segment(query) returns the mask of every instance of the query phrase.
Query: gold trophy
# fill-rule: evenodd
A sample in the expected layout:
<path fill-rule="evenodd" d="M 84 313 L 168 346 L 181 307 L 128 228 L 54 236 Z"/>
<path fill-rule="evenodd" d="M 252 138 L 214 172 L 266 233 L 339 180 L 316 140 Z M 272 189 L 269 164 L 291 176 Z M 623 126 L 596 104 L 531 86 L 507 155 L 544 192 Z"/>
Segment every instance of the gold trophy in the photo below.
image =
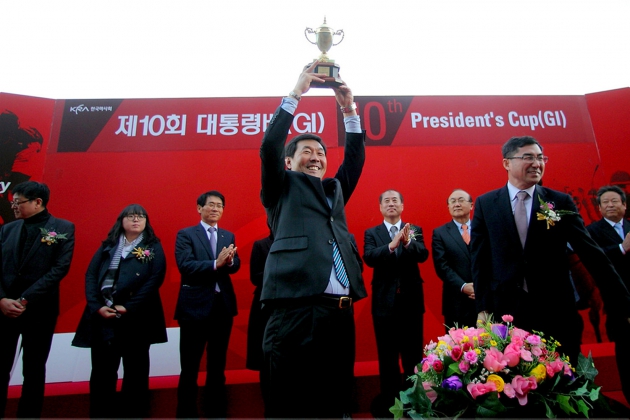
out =
<path fill-rule="evenodd" d="M 337 45 L 342 42 L 345 36 L 343 30 L 334 31 L 326 22 L 326 18 L 324 18 L 324 23 L 314 30 L 310 28 L 305 28 L 305 38 L 311 43 L 317 45 L 322 55 L 316 60 L 320 60 L 313 73 L 320 74 L 325 81 L 324 83 L 312 83 L 310 87 L 322 87 L 326 88 L 335 87 L 344 83 L 339 77 L 339 65 L 335 64 L 334 60 L 330 59 L 327 53 L 330 48 Z M 341 36 L 341 39 L 336 43 L 332 42 L 335 35 Z M 309 34 L 315 34 L 315 43 L 309 38 Z M 304 67 L 308 68 L 312 63 Z"/>

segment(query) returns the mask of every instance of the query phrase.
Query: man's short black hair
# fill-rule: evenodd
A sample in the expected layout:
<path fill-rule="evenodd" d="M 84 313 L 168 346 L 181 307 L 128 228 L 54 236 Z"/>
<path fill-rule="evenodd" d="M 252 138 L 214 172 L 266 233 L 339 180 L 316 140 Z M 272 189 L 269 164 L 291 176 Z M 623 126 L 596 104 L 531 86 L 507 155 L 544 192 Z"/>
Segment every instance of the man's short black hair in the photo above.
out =
<path fill-rule="evenodd" d="M 314 140 L 318 142 L 322 146 L 324 150 L 324 154 L 326 154 L 327 150 L 326 146 L 321 137 L 311 133 L 306 133 L 297 136 L 292 139 L 286 144 L 285 149 L 285 157 L 293 157 L 297 149 L 297 142 L 304 140 Z"/>
<path fill-rule="evenodd" d="M 402 195 L 398 190 L 393 189 L 389 189 L 382 192 L 379 197 L 379 203 L 382 203 L 383 195 L 388 192 L 394 192 L 398 194 L 400 199 L 400 203 L 404 203 L 404 199 Z"/>
<path fill-rule="evenodd" d="M 502 154 L 503 158 L 511 157 L 517 152 L 519 148 L 530 145 L 536 145 L 540 148 L 542 153 L 543 148 L 538 141 L 534 138 L 530 136 L 523 136 L 521 137 L 512 137 L 503 145 L 502 150 Z"/>
<path fill-rule="evenodd" d="M 620 195 L 623 204 L 625 205 L 626 203 L 626 195 L 624 191 L 619 187 L 614 185 L 607 185 L 609 186 L 604 186 L 602 187 L 598 190 L 596 198 L 598 205 L 601 205 L 601 196 L 607 192 L 614 192 Z"/>
<path fill-rule="evenodd" d="M 207 200 L 210 196 L 214 196 L 219 198 L 222 202 L 222 203 L 225 208 L 225 199 L 223 195 L 219 192 L 215 190 L 211 190 L 200 195 L 197 200 L 197 204 L 202 207 L 206 205 Z"/>
<path fill-rule="evenodd" d="M 43 207 L 46 207 L 50 197 L 50 190 L 46 184 L 34 181 L 28 181 L 18 184 L 12 191 L 14 195 L 18 194 L 23 197 L 29 200 L 34 200 L 40 198 L 42 202 Z"/>

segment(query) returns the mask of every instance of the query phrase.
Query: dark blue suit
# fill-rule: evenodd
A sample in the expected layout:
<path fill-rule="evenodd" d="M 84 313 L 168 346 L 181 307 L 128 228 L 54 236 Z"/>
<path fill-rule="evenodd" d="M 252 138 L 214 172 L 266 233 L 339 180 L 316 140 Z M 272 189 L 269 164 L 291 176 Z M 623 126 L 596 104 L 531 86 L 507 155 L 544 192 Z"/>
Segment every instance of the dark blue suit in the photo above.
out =
<path fill-rule="evenodd" d="M 372 314 L 378 353 L 381 396 L 391 403 L 404 385 L 404 379 L 414 373 L 415 366 L 422 360 L 423 348 L 423 315 L 425 311 L 423 289 L 423 282 L 418 264 L 427 260 L 430 254 L 424 243 L 424 238 L 421 227 L 411 226 L 417 233 L 406 248 L 401 241 L 396 252 L 390 252 L 389 247 L 391 239 L 385 224 L 381 223 L 377 226 L 366 230 L 364 236 L 364 259 L 366 264 L 374 269 L 372 283 Z M 404 376 L 401 377 L 399 356 L 402 361 Z M 401 226 L 405 225 L 405 221 L 401 221 Z"/>
<path fill-rule="evenodd" d="M 512 210 L 508 190 L 506 186 L 477 197 L 471 231 L 472 269 L 478 313 L 485 310 L 500 318 L 504 314 L 514 315 L 514 325 L 524 329 L 541 331 L 561 342 L 561 352 L 569 355 L 575 364 L 578 355 L 581 337 L 576 326 L 578 317 L 573 286 L 570 281 L 567 248 L 568 242 L 593 277 L 601 291 L 607 313 L 611 316 L 629 317 L 630 313 L 630 295 L 609 260 L 588 233 L 570 196 L 541 186 L 536 186 L 524 250 L 521 245 Z M 545 220 L 537 220 L 537 213 L 540 209 L 539 196 L 543 201 L 553 203 L 555 209 L 572 211 L 576 214 L 562 216 L 561 220 L 548 228 Z M 527 283 L 528 292 L 523 291 L 523 278 Z"/>
<path fill-rule="evenodd" d="M 626 288 L 630 288 L 630 253 L 623 254 L 619 246 L 623 240 L 617 232 L 605 219 L 590 224 L 587 228 L 592 237 L 599 245 L 608 257 L 625 284 Z M 630 401 L 630 362 L 627 356 L 627 350 L 630 345 L 630 326 L 622 316 L 615 317 L 607 316 L 606 325 L 608 337 L 615 342 L 615 349 L 617 365 L 624 395 L 627 401 Z M 623 219 L 623 231 L 626 236 L 630 231 L 630 221 Z"/>
<path fill-rule="evenodd" d="M 59 283 L 65 277 L 69 270 L 74 248 L 74 226 L 71 222 L 50 216 L 45 225 L 46 230 L 68 235 L 66 239 L 50 245 L 37 240 L 33 244 L 30 250 L 25 250 L 25 254 L 20 264 L 20 238 L 25 220 L 19 220 L 3 225 L 0 229 L 0 255 L 2 266 L 0 272 L 0 298 L 18 299 L 23 296 L 28 303 L 25 312 L 14 320 L 0 314 L 0 329 L 2 336 L 0 343 L 0 417 L 4 415 L 10 373 L 15 356 L 18 338 L 22 334 L 23 361 L 23 371 L 24 379 L 21 397 L 18 408 L 18 416 L 29 417 L 40 417 L 45 387 L 46 364 L 59 311 Z"/>
<path fill-rule="evenodd" d="M 436 273 L 443 283 L 442 302 L 442 312 L 447 330 L 456 324 L 460 327 L 467 326 L 472 327 L 476 325 L 477 313 L 474 300 L 461 291 L 464 284 L 472 282 L 470 247 L 464 241 L 458 227 L 453 220 L 433 230 L 432 242 L 432 255 Z"/>
<path fill-rule="evenodd" d="M 226 405 L 225 388 L 225 369 L 228 346 L 234 317 L 237 313 L 236 298 L 230 276 L 240 269 L 240 260 L 237 253 L 231 266 L 226 265 L 214 270 L 216 257 L 212 252 L 207 233 L 200 224 L 178 231 L 175 249 L 176 260 L 181 276 L 181 286 L 174 316 L 180 324 L 180 348 L 181 372 L 178 389 L 177 417 L 196 417 L 197 378 L 201 359 L 205 347 L 207 355 L 207 371 L 205 393 L 206 414 L 212 417 L 225 416 Z M 223 248 L 235 243 L 235 236 L 230 232 L 219 227 L 217 231 L 217 254 Z M 221 292 L 216 294 L 215 287 L 218 283 Z"/>

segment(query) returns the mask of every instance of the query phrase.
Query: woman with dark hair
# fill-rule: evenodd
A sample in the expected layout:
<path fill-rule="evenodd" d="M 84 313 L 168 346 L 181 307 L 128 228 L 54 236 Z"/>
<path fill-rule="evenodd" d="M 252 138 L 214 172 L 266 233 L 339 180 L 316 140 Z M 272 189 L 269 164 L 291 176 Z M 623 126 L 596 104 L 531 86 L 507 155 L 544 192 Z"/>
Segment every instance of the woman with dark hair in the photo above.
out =
<path fill-rule="evenodd" d="M 91 348 L 92 370 L 90 380 L 90 415 L 97 418 L 116 417 L 145 417 L 148 411 L 149 351 L 150 344 L 167 342 L 165 320 L 159 290 L 165 278 L 166 264 L 163 249 L 150 224 L 146 210 L 141 205 L 133 204 L 123 209 L 112 228 L 93 258 L 86 273 L 86 294 L 87 304 L 73 341 L 74 346 Z M 122 358 L 124 370 L 121 404 L 116 403 L 117 372 Z"/>

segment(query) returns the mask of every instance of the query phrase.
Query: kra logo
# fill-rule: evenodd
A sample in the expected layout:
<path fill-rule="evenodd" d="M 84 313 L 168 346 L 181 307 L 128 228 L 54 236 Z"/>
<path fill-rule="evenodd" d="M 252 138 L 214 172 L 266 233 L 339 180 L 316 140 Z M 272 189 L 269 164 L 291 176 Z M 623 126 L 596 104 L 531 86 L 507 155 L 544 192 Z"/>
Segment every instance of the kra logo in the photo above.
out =
<path fill-rule="evenodd" d="M 83 112 L 85 111 L 89 112 L 89 109 L 83 104 L 82 104 L 75 107 L 70 107 L 69 111 L 72 112 L 73 112 L 78 115 L 79 112 Z"/>

